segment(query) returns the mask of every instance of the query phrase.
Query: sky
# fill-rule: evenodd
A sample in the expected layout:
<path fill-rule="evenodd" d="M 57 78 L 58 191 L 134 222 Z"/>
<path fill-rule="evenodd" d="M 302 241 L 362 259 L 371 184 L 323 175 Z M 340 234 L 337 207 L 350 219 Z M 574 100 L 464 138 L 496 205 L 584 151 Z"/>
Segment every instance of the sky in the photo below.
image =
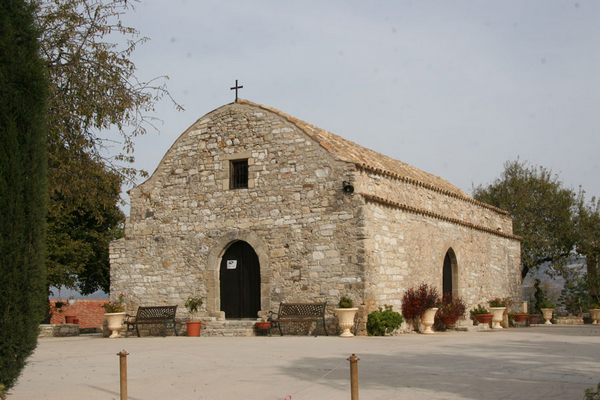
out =
<path fill-rule="evenodd" d="M 230 88 L 240 81 L 239 97 L 273 108 L 447 180 L 471 195 L 473 186 L 490 184 L 503 172 L 505 162 L 519 159 L 554 171 L 566 187 L 586 189 L 587 197 L 600 196 L 600 1 L 519 0 L 487 1 L 312 1 L 241 1 L 143 0 L 123 16 L 124 23 L 135 28 L 151 40 L 138 47 L 132 57 L 140 81 L 166 75 L 169 92 L 186 110 L 179 113 L 169 101 L 158 102 L 155 115 L 164 122 L 154 131 L 136 139 L 135 166 L 152 173 L 175 140 L 200 117 L 236 98 Z"/>

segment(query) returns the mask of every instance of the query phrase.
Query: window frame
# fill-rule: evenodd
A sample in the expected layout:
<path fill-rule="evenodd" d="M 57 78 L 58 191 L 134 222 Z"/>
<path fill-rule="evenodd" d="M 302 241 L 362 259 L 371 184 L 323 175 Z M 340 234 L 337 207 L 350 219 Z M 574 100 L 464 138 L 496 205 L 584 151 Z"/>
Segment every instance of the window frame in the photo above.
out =
<path fill-rule="evenodd" d="M 247 158 L 245 159 L 240 159 L 230 160 L 229 165 L 230 172 L 229 177 L 229 189 L 232 190 L 245 189 L 249 188 L 249 163 Z"/>

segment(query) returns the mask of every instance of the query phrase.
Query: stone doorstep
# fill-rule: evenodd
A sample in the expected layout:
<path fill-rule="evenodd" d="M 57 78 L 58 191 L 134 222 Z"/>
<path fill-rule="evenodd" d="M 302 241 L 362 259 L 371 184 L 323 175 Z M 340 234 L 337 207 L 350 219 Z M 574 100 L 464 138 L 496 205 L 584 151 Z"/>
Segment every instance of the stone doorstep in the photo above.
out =
<path fill-rule="evenodd" d="M 225 320 L 213 317 L 201 317 L 202 327 L 201 336 L 212 337 L 224 336 L 227 337 L 241 337 L 260 336 L 265 334 L 261 332 L 257 332 L 255 328 L 255 324 L 258 320 Z M 185 322 L 190 319 L 181 319 L 177 318 L 177 331 L 180 336 L 186 336 L 186 326 Z M 149 336 L 150 332 L 154 336 L 160 333 L 158 328 L 155 327 L 151 332 L 149 328 L 140 327 L 140 333 L 142 337 Z M 110 333 L 106 325 L 106 320 L 104 320 L 103 333 L 106 338 Z M 130 331 L 128 336 L 137 337 L 136 331 Z M 173 336 L 172 330 L 167 330 L 167 336 Z M 125 334 L 123 330 L 123 335 Z"/>
<path fill-rule="evenodd" d="M 222 320 L 218 320 L 215 318 L 201 318 L 202 326 L 201 336 L 206 336 L 210 337 L 215 336 L 242 337 L 255 336 L 256 332 L 254 326 L 256 321 L 250 321 Z M 151 332 L 153 336 L 160 334 L 160 330 L 158 327 L 154 327 L 150 333 L 150 329 L 142 326 L 140 330 L 141 337 L 149 336 Z M 177 331 L 180 336 L 186 336 L 186 327 L 185 320 L 177 320 Z M 135 330 L 129 332 L 129 337 L 137 337 Z M 173 332 L 169 329 L 167 332 L 167 336 L 173 336 Z M 105 331 L 104 336 L 108 336 L 109 332 L 105 325 Z"/>
<path fill-rule="evenodd" d="M 201 336 L 210 336 L 208 337 L 216 336 L 241 337 L 256 336 L 255 327 L 256 320 L 222 320 L 218 321 L 215 320 L 211 321 L 203 321 Z"/>

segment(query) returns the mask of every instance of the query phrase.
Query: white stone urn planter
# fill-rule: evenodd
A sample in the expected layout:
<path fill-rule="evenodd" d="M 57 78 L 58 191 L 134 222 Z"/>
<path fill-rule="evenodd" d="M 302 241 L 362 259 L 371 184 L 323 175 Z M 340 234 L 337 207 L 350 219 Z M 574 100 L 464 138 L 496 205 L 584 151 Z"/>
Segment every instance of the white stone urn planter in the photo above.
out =
<path fill-rule="evenodd" d="M 108 338 L 121 338 L 120 332 L 123 328 L 123 321 L 125 317 L 126 313 L 124 312 L 119 312 L 117 313 L 105 313 L 104 316 L 106 319 L 108 328 L 112 333 Z"/>
<path fill-rule="evenodd" d="M 542 308 L 541 310 L 543 314 L 544 320 L 545 318 L 545 323 L 543 324 L 550 324 L 551 326 L 552 322 L 551 321 L 554 310 L 553 308 Z"/>
<path fill-rule="evenodd" d="M 432 334 L 434 333 L 432 329 L 431 328 L 434 323 L 435 317 L 436 312 L 437 314 L 438 308 L 429 308 L 431 309 L 427 309 L 421 318 L 421 322 L 424 326 L 423 334 Z"/>
<path fill-rule="evenodd" d="M 590 309 L 590 315 L 593 321 L 592 324 L 597 325 L 600 320 L 600 309 Z"/>
<path fill-rule="evenodd" d="M 334 310 L 338 317 L 339 325 L 342 330 L 340 337 L 353 337 L 354 335 L 350 330 L 354 324 L 354 319 L 355 315 L 359 308 L 335 308 Z"/>
<path fill-rule="evenodd" d="M 493 324 L 492 325 L 492 329 L 502 329 L 504 328 L 500 325 L 503 320 L 504 311 L 506 310 L 506 307 L 490 307 L 489 309 L 493 316 L 492 320 Z"/>

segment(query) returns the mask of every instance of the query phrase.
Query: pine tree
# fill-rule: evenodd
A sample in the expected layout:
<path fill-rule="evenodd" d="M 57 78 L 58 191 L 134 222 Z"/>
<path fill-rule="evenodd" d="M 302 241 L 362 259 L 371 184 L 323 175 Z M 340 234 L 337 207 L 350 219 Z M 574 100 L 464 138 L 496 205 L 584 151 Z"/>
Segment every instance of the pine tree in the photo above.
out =
<path fill-rule="evenodd" d="M 48 85 L 43 64 L 39 57 L 38 30 L 34 23 L 35 2 L 20 0 L 1 0 L 0 5 L 0 208 L 2 215 L 0 226 L 0 387 L 9 388 L 15 384 L 28 358 L 36 347 L 39 325 L 45 314 L 47 291 L 45 277 L 45 221 L 47 188 L 46 183 L 46 171 L 47 167 L 45 141 L 46 137 L 45 114 Z"/>

